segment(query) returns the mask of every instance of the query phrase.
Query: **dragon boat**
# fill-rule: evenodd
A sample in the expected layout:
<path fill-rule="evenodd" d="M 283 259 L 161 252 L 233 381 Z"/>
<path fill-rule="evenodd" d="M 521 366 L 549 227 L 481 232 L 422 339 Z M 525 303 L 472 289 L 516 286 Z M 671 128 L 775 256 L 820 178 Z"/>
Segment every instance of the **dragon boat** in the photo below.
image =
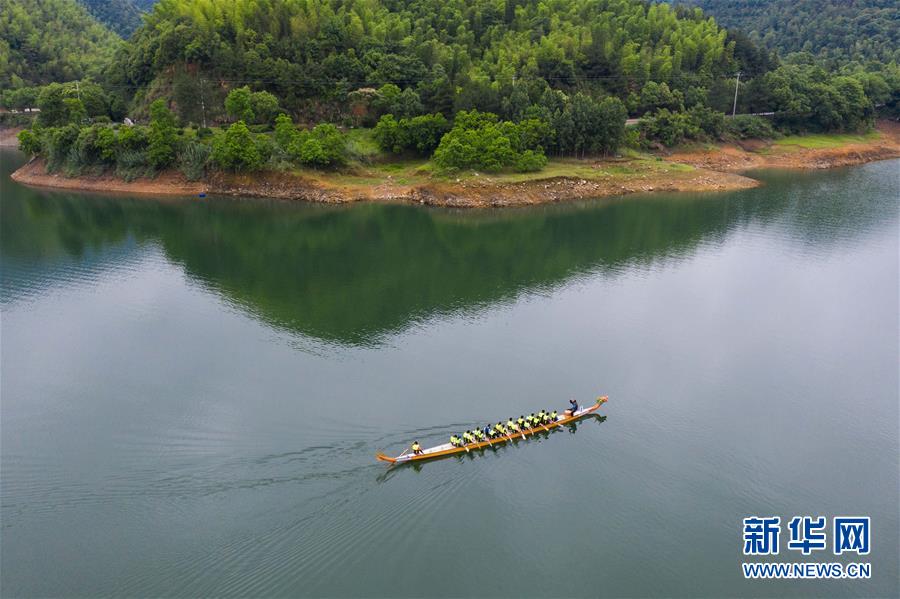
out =
<path fill-rule="evenodd" d="M 517 432 L 510 431 L 507 435 L 500 436 L 482 441 L 474 442 L 458 446 L 447 443 L 424 449 L 419 453 L 413 453 L 408 449 L 396 457 L 392 457 L 382 453 L 375 454 L 378 460 L 393 464 L 420 461 L 462 453 L 481 448 L 488 447 L 512 441 L 517 438 L 526 439 L 528 435 L 533 435 L 538 432 L 545 431 L 576 421 L 594 412 L 603 404 L 608 401 L 608 396 L 600 396 L 592 406 L 580 408 L 573 413 L 565 412 L 559 415 L 556 420 Z"/>

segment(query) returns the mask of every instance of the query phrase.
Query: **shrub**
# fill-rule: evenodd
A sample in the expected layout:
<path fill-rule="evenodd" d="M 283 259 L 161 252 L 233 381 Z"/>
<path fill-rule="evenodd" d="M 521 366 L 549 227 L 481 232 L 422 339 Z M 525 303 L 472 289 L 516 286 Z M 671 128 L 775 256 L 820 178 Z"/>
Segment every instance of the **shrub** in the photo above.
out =
<path fill-rule="evenodd" d="M 135 126 L 123 126 L 118 129 L 117 142 L 120 151 L 135 150 L 145 150 L 148 142 L 147 130 L 143 127 Z"/>
<path fill-rule="evenodd" d="M 200 179 L 204 176 L 207 163 L 211 153 L 211 149 L 208 145 L 194 141 L 189 141 L 184 143 L 178 153 L 178 159 L 179 167 L 181 171 L 189 181 L 195 181 Z"/>
<path fill-rule="evenodd" d="M 373 134 L 376 142 L 382 150 L 397 153 L 409 151 L 425 156 L 432 154 L 439 144 L 442 137 L 450 128 L 448 121 L 441 113 L 402 119 L 398 122 L 392 114 L 382 116 L 376 126 Z"/>
<path fill-rule="evenodd" d="M 688 113 L 678 112 L 673 113 L 664 108 L 657 111 L 652 115 L 643 117 L 639 122 L 639 127 L 645 139 L 658 141 L 669 147 L 675 146 L 688 138 L 696 138 L 700 132 L 700 128 Z"/>
<path fill-rule="evenodd" d="M 536 152 L 533 150 L 526 150 L 517 156 L 514 162 L 514 168 L 519 172 L 536 172 L 541 170 L 547 165 L 547 157 L 542 153 Z"/>
<path fill-rule="evenodd" d="M 62 127 L 50 128 L 45 130 L 41 136 L 43 152 L 47 159 L 47 165 L 48 171 L 52 172 L 63 166 L 68 158 L 71 149 L 79 136 L 80 130 L 78 126 L 74 124 L 69 124 Z"/>
<path fill-rule="evenodd" d="M 226 112 L 231 118 L 238 121 L 253 122 L 256 116 L 252 107 L 252 94 L 248 85 L 240 88 L 236 88 L 230 91 L 227 96 L 224 103 Z"/>
<path fill-rule="evenodd" d="M 392 114 L 386 114 L 381 117 L 375 127 L 373 132 L 373 136 L 381 151 L 399 153 L 403 151 L 402 137 L 399 123 Z"/>
<path fill-rule="evenodd" d="M 244 121 L 238 121 L 230 126 L 225 132 L 221 133 L 214 138 L 211 156 L 212 161 L 222 168 L 235 171 L 252 171 L 259 170 L 262 166 L 264 161 L 258 145 L 257 139 L 251 134 Z"/>
<path fill-rule="evenodd" d="M 17 137 L 19 142 L 19 149 L 24 153 L 33 156 L 41 154 L 41 141 L 38 132 L 28 129 L 20 131 Z"/>
<path fill-rule="evenodd" d="M 726 120 L 724 130 L 726 135 L 733 138 L 740 139 L 756 138 L 763 139 L 771 139 L 775 137 L 776 133 L 769 120 L 764 117 L 749 115 L 738 115 Z"/>
<path fill-rule="evenodd" d="M 101 160 L 110 164 L 115 163 L 118 143 L 115 130 L 112 127 L 106 126 L 97 127 L 94 142 L 98 153 Z"/>
<path fill-rule="evenodd" d="M 116 175 L 126 181 L 131 181 L 137 178 L 148 174 L 152 169 L 149 165 L 147 154 L 145 150 L 129 149 L 124 149 L 117 154 L 116 161 Z"/>
<path fill-rule="evenodd" d="M 461 111 L 457 116 L 454 126 L 441 140 L 433 156 L 434 162 L 442 169 L 453 170 L 470 168 L 493 172 L 509 167 L 520 168 L 527 170 L 540 169 L 547 163 L 541 146 L 526 147 L 529 143 L 533 144 L 541 135 L 535 133 L 535 123 L 528 123 L 524 127 L 510 122 L 499 122 L 495 114 L 487 113 Z"/>
<path fill-rule="evenodd" d="M 97 127 L 82 127 L 69 155 L 69 162 L 78 167 L 93 164 L 100 161 L 100 151 L 97 145 Z"/>
<path fill-rule="evenodd" d="M 450 125 L 446 118 L 441 113 L 417 116 L 410 119 L 403 119 L 399 122 L 402 135 L 402 142 L 406 149 L 412 150 L 421 155 L 431 155 L 438 146 L 443 135 L 449 131 Z"/>
<path fill-rule="evenodd" d="M 319 124 L 311 130 L 299 132 L 288 148 L 288 154 L 295 160 L 305 165 L 317 167 L 324 167 L 340 165 L 346 161 L 346 141 L 336 126 L 329 124 Z"/>
<path fill-rule="evenodd" d="M 274 137 L 277 144 L 283 151 L 287 152 L 292 143 L 295 141 L 299 133 L 290 117 L 282 113 L 275 120 Z"/>
<path fill-rule="evenodd" d="M 265 91 L 253 92 L 250 97 L 250 105 L 254 114 L 255 122 L 268 125 L 277 114 L 279 102 L 277 96 Z"/>
<path fill-rule="evenodd" d="M 213 130 L 208 127 L 202 127 L 197 130 L 197 139 L 204 139 L 209 138 L 213 136 Z"/>
<path fill-rule="evenodd" d="M 714 139 L 720 139 L 725 129 L 725 117 L 724 113 L 716 111 L 707 106 L 698 104 L 692 107 L 688 112 L 690 117 L 703 133 Z"/>
<path fill-rule="evenodd" d="M 168 109 L 163 100 L 156 100 L 150 106 L 151 119 L 148 134 L 148 142 L 147 155 L 151 165 L 157 168 L 164 168 L 173 162 L 175 158 L 177 137 L 174 114 Z"/>
<path fill-rule="evenodd" d="M 623 136 L 622 145 L 628 148 L 636 149 L 640 147 L 641 138 L 639 128 L 631 127 L 627 127 L 624 132 Z"/>

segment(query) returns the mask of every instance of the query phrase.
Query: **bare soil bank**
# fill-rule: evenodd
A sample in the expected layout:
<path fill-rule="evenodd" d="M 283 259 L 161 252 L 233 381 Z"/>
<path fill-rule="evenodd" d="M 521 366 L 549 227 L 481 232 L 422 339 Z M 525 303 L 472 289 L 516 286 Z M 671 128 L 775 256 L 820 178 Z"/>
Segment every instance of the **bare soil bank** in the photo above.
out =
<path fill-rule="evenodd" d="M 529 176 L 469 176 L 453 181 L 427 180 L 422 182 L 402 184 L 387 176 L 372 182 L 342 175 L 310 175 L 305 173 L 273 172 L 241 175 L 216 172 L 203 182 L 188 182 L 178 171 L 167 171 L 154 178 L 126 182 L 110 174 L 93 177 L 67 178 L 58 174 L 48 174 L 42 160 L 31 161 L 13 174 L 13 180 L 28 185 L 90 191 L 168 195 L 196 195 L 201 193 L 339 203 L 362 201 L 403 201 L 437 206 L 470 207 L 519 206 L 653 191 L 723 191 L 759 186 L 759 181 L 735 173 L 756 168 L 826 168 L 900 157 L 900 123 L 880 122 L 879 134 L 854 143 L 815 148 L 759 142 L 674 152 L 660 160 L 643 158 L 609 161 L 553 161 L 545 173 Z"/>
<path fill-rule="evenodd" d="M 19 144 L 17 134 L 24 128 L 20 127 L 14 127 L 12 128 L 0 128 L 0 147 L 9 148 L 17 148 Z"/>
<path fill-rule="evenodd" d="M 855 165 L 875 161 L 900 157 L 900 123 L 889 120 L 880 120 L 876 126 L 877 135 L 871 138 L 832 145 L 827 143 L 829 136 L 811 136 L 810 139 L 821 139 L 827 147 L 804 147 L 802 138 L 796 138 L 799 143 L 795 146 L 789 139 L 774 143 L 751 140 L 740 145 L 734 144 L 722 145 L 713 150 L 707 149 L 677 151 L 665 157 L 669 161 L 722 172 L 742 172 L 760 168 L 821 169 Z M 832 136 L 838 140 L 842 136 Z"/>

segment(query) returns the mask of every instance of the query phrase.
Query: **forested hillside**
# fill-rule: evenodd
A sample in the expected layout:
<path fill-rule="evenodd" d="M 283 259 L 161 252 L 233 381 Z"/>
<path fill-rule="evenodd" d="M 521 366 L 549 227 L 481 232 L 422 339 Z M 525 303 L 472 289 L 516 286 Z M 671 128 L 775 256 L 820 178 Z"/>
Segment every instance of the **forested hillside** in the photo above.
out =
<path fill-rule="evenodd" d="M 895 0 L 685 0 L 685 4 L 699 6 L 725 27 L 742 29 L 753 39 L 769 48 L 777 49 L 782 55 L 793 52 L 806 51 L 826 59 L 839 61 L 858 60 L 900 61 L 900 4 Z"/>
<path fill-rule="evenodd" d="M 549 88 L 609 93 L 626 99 L 650 80 L 665 85 L 694 103 L 737 67 L 725 30 L 698 11 L 676 11 L 665 5 L 650 5 L 634 0 L 342 0 L 236 0 L 225 3 L 208 0 L 164 0 L 158 3 L 117 61 L 114 79 L 136 91 L 162 85 L 187 69 L 191 76 L 181 84 L 197 86 L 193 97 L 200 98 L 200 76 L 224 83 L 267 89 L 297 113 L 331 115 L 346 103 L 348 92 L 392 84 L 415 93 L 425 112 L 451 112 L 474 108 L 515 117 Z"/>
<path fill-rule="evenodd" d="M 94 83 L 22 87 L 3 94 L 0 100 L 12 109 L 37 104 L 40 112 L 33 129 L 21 133 L 22 149 L 46 158 L 48 167 L 76 175 L 84 169 L 113 169 L 127 179 L 177 166 L 191 179 L 202 177 L 208 168 L 237 171 L 339 168 L 382 160 L 427 160 L 435 172 L 540 172 L 551 158 L 611 155 L 624 146 L 644 150 L 696 140 L 771 138 L 783 132 L 864 130 L 872 126 L 877 109 L 895 116 L 900 110 L 900 72 L 896 65 L 847 64 L 831 71 L 809 61 L 784 63 L 740 32 L 728 32 L 700 10 L 632 0 L 194 0 L 160 0 L 127 42 L 121 43 Z M 770 118 L 747 115 L 731 118 L 738 70 L 742 73 L 736 112 L 767 112 Z M 626 129 L 627 117 L 641 117 L 636 129 Z M 127 115 L 139 125 L 114 126 Z"/>
<path fill-rule="evenodd" d="M 97 75 L 114 53 L 120 42 L 119 38 L 93 18 L 84 7 L 72 0 L 0 0 L 0 87 L 16 87 L 60 81 L 67 81 Z"/>
<path fill-rule="evenodd" d="M 119 35 L 126 38 L 140 25 L 143 11 L 133 0 L 79 0 L 95 18 Z"/>

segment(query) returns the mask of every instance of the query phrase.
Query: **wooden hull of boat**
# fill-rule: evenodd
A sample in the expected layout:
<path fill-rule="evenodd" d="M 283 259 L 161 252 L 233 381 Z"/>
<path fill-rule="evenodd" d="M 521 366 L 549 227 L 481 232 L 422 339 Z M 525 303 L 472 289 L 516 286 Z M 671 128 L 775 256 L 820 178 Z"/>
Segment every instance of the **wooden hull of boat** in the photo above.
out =
<path fill-rule="evenodd" d="M 462 453 L 476 449 L 502 444 L 518 438 L 522 439 L 537 432 L 549 430 L 578 420 L 594 412 L 609 399 L 606 395 L 598 398 L 595 404 L 589 407 L 581 409 L 572 416 L 561 418 L 557 421 L 518 433 L 513 433 L 508 436 L 496 438 L 491 440 L 468 444 L 462 447 L 450 446 L 446 449 L 430 448 L 419 454 L 406 454 L 396 457 L 391 457 L 379 452 L 375 457 L 379 460 L 393 464 L 420 461 Z"/>

